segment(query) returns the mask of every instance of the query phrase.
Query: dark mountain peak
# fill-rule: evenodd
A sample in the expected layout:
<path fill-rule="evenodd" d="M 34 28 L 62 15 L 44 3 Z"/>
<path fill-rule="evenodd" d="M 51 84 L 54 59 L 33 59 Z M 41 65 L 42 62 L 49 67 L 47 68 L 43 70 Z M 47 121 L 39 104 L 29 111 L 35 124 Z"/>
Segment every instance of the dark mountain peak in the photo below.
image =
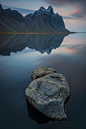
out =
<path fill-rule="evenodd" d="M 48 13 L 53 14 L 54 13 L 53 10 L 52 6 L 50 6 L 46 9 L 43 7 L 39 7 L 41 8 L 37 11 L 47 12 L 45 13 L 50 14 Z"/>
<path fill-rule="evenodd" d="M 49 9 L 53 9 L 53 7 L 51 6 L 49 6 L 48 9 L 51 8 Z"/>
<path fill-rule="evenodd" d="M 39 13 L 43 13 L 47 11 L 43 6 L 41 7 L 40 8 L 37 12 Z"/>
<path fill-rule="evenodd" d="M 43 15 L 43 14 L 52 15 L 54 14 L 53 9 L 50 5 L 47 9 L 42 6 L 41 8 L 40 6 L 40 9 L 34 12 L 32 16 Z"/>
<path fill-rule="evenodd" d="M 0 5 L 0 10 L 3 10 L 1 3 Z"/>
<path fill-rule="evenodd" d="M 47 10 L 42 6 L 41 5 L 40 10 Z"/>
<path fill-rule="evenodd" d="M 9 7 L 8 10 L 11 10 Z"/>
<path fill-rule="evenodd" d="M 0 5 L 0 16 L 2 16 L 2 15 L 6 16 L 4 9 L 3 10 L 1 3 Z"/>
<path fill-rule="evenodd" d="M 47 9 L 48 12 L 53 13 L 54 13 L 53 10 L 52 6 L 49 6 Z"/>

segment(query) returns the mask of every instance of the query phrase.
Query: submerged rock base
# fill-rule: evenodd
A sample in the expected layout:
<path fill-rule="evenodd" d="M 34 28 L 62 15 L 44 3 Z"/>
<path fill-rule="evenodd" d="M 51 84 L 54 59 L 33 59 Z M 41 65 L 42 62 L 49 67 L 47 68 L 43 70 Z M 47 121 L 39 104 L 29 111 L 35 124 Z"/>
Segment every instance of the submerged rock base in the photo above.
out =
<path fill-rule="evenodd" d="M 53 73 L 48 75 L 47 75 L 43 77 L 38 78 L 31 82 L 27 89 L 26 88 L 25 93 L 27 97 L 28 102 L 30 102 L 32 106 L 38 110 L 40 112 L 46 115 L 47 117 L 52 118 L 58 120 L 62 120 L 67 118 L 65 110 L 65 102 L 70 95 L 70 89 L 65 77 L 62 74 L 58 73 Z"/>

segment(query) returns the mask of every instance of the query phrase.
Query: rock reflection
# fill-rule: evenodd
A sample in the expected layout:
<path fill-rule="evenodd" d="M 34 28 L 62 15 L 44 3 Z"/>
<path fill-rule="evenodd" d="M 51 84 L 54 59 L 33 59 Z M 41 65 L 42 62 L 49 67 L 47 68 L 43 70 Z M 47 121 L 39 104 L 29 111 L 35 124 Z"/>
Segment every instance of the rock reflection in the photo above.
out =
<path fill-rule="evenodd" d="M 52 34 L 46 34 L 48 35 L 42 34 L 35 34 L 31 35 L 33 34 L 14 35 L 2 35 L 1 33 L 0 38 L 0 55 L 10 55 L 11 52 L 15 52 L 15 53 L 19 51 L 21 51 L 27 47 L 31 49 L 34 49 L 38 51 L 43 54 L 43 53 L 47 52 L 49 54 L 51 53 L 52 49 L 55 49 L 60 46 L 65 36 L 69 35 L 68 34 L 64 35 L 66 34 L 58 34 L 60 35 Z"/>
<path fill-rule="evenodd" d="M 50 121 L 54 121 L 54 120 L 49 118 L 35 109 L 27 100 L 27 102 L 28 114 L 30 118 L 35 120 L 38 124 L 42 124 L 46 123 Z"/>

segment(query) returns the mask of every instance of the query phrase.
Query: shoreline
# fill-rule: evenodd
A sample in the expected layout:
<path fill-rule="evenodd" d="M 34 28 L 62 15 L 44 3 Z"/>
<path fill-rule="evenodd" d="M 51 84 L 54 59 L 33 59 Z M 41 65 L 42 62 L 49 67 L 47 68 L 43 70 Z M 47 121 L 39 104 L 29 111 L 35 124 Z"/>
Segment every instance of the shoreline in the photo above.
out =
<path fill-rule="evenodd" d="M 0 32 L 0 34 L 67 34 L 76 33 L 78 32 Z"/>

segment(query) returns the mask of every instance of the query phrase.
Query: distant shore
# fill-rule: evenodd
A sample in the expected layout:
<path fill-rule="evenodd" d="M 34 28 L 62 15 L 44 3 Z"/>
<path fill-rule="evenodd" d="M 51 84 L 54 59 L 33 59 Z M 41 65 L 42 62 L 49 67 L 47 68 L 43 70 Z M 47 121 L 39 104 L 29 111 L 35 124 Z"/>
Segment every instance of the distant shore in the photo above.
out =
<path fill-rule="evenodd" d="M 75 33 L 77 32 L 0 32 L 0 34 L 68 34 Z"/>

